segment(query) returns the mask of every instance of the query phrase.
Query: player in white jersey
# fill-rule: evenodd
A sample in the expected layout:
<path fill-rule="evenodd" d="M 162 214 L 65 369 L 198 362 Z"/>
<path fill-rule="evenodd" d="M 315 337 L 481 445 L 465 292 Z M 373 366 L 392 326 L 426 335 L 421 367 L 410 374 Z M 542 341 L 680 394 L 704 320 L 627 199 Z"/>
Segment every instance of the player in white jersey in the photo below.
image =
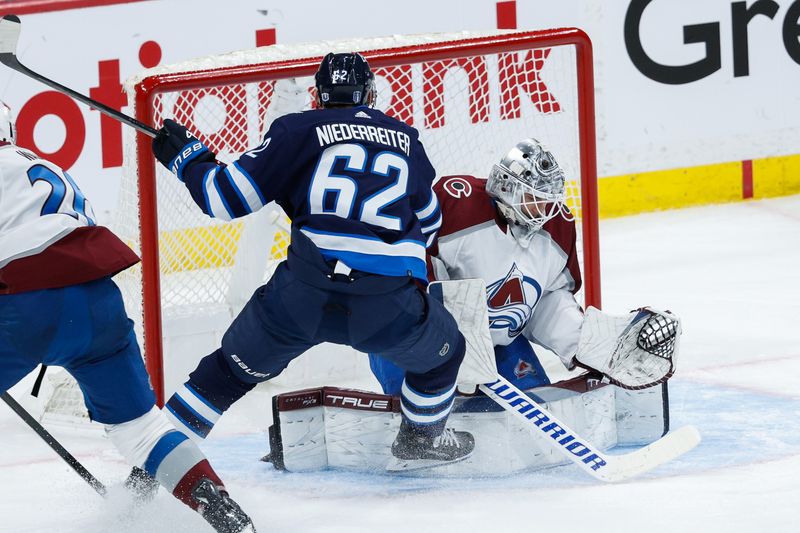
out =
<path fill-rule="evenodd" d="M 198 511 L 218 532 L 233 533 L 255 531 L 249 518 L 229 496 L 223 484 L 199 448 L 171 425 L 156 405 L 130 319 L 126 315 L 120 291 L 110 277 L 140 261 L 136 254 L 109 230 L 97 225 L 90 205 L 70 176 L 61 168 L 14 144 L 14 127 L 9 109 L 3 103 L 0 107 L 0 325 L 0 392 L 6 391 L 40 364 L 62 366 L 79 382 L 92 420 L 102 423 L 111 440 L 130 463 L 140 467 L 185 504 Z"/>
<path fill-rule="evenodd" d="M 577 365 L 608 374 L 608 350 L 600 350 L 594 338 L 589 339 L 593 326 L 584 329 L 584 311 L 574 297 L 581 286 L 581 275 L 576 246 L 576 231 L 574 218 L 566 205 L 564 173 L 554 156 L 536 139 L 527 139 L 520 142 L 493 167 L 487 180 L 465 175 L 442 177 L 435 186 L 442 213 L 442 221 L 437 244 L 429 249 L 435 279 L 457 279 L 480 278 L 486 282 L 489 325 L 495 351 L 499 373 L 523 390 L 546 385 L 549 381 L 530 343 L 542 346 L 555 353 L 570 371 Z M 371 366 L 386 394 L 397 394 L 398 372 L 388 361 L 371 355 Z M 600 316 L 599 320 L 615 333 L 639 318 L 634 312 L 630 317 Z M 654 382 L 668 378 L 670 374 L 654 377 Z M 616 340 L 616 335 L 607 335 L 608 339 Z"/>

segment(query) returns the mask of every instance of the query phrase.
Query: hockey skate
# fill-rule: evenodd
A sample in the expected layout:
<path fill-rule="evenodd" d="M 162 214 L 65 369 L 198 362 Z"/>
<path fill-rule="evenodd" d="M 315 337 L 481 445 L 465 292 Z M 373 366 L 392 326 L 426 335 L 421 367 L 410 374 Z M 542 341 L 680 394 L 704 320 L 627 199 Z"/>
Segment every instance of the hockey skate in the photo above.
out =
<path fill-rule="evenodd" d="M 227 492 L 220 490 L 214 482 L 204 477 L 192 491 L 192 496 L 199 504 L 198 510 L 205 520 L 219 533 L 256 533 L 255 528 L 251 520 L 242 510 L 235 501 L 230 498 Z"/>
<path fill-rule="evenodd" d="M 419 432 L 404 420 L 391 449 L 393 457 L 386 469 L 393 472 L 409 471 L 436 467 L 464 460 L 472 454 L 475 442 L 472 433 L 456 431 L 446 427 L 439 436 L 431 437 Z"/>
<path fill-rule="evenodd" d="M 160 486 L 158 482 L 145 471 L 135 466 L 124 483 L 124 487 L 131 493 L 137 502 L 142 503 L 146 503 L 151 501 L 155 498 Z"/>

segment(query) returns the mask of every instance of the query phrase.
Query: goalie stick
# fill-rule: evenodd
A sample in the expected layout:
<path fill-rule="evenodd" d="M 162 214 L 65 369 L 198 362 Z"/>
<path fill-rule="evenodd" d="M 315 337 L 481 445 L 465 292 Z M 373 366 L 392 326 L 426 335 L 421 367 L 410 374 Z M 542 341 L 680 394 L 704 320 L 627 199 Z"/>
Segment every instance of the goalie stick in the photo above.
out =
<path fill-rule="evenodd" d="M 0 19 L 0 62 L 18 72 L 41 82 L 115 119 L 151 137 L 155 137 L 159 131 L 125 114 L 62 85 L 28 68 L 19 61 L 16 54 L 17 45 L 21 29 L 21 25 L 19 17 L 15 15 L 7 15 Z"/>
<path fill-rule="evenodd" d="M 496 382 L 479 385 L 480 390 L 524 423 L 529 430 L 544 437 L 561 453 L 579 466 L 590 475 L 604 482 L 616 482 L 625 480 L 641 474 L 682 455 L 695 447 L 702 440 L 699 433 L 694 426 L 685 426 L 640 449 L 630 453 L 617 455 L 607 455 L 602 453 L 547 410 L 502 377 L 498 375 Z"/>

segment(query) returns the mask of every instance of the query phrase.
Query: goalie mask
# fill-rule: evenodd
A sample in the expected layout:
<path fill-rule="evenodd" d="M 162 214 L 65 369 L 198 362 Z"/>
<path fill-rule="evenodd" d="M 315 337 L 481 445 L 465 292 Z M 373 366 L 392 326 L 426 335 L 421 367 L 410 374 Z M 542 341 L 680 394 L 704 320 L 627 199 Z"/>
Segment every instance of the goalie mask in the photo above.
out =
<path fill-rule="evenodd" d="M 521 141 L 501 159 L 500 163 L 494 165 L 489 175 L 486 186 L 487 193 L 496 200 L 497 207 L 510 226 L 512 233 L 523 246 L 527 246 L 535 233 L 548 221 L 557 216 L 561 216 L 568 220 L 573 218 L 565 202 L 565 180 L 563 172 L 553 155 L 542 146 L 536 139 L 531 138 Z"/>
<path fill-rule="evenodd" d="M 320 107 L 366 105 L 372 107 L 375 101 L 376 94 L 373 74 L 366 60 L 360 53 L 330 53 L 323 59 L 315 76 L 315 81 L 317 92 L 317 102 Z"/>
<path fill-rule="evenodd" d="M 16 140 L 16 131 L 14 119 L 11 110 L 8 105 L 0 101 L 0 142 L 6 142 L 14 144 Z"/>

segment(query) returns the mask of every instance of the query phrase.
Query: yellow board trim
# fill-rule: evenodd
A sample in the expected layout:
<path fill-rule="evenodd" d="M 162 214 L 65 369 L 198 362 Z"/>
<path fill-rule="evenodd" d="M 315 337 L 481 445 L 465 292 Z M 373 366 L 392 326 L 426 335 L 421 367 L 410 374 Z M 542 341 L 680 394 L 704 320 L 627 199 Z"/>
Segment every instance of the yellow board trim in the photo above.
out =
<path fill-rule="evenodd" d="M 754 190 L 754 198 L 766 198 L 800 193 L 800 155 L 786 156 L 753 160 Z"/>
<path fill-rule="evenodd" d="M 743 163 L 733 162 L 600 178 L 598 188 L 600 218 L 626 216 L 645 212 L 743 200 Z M 800 155 L 787 156 L 752 160 L 753 199 L 789 195 L 800 193 Z"/>

